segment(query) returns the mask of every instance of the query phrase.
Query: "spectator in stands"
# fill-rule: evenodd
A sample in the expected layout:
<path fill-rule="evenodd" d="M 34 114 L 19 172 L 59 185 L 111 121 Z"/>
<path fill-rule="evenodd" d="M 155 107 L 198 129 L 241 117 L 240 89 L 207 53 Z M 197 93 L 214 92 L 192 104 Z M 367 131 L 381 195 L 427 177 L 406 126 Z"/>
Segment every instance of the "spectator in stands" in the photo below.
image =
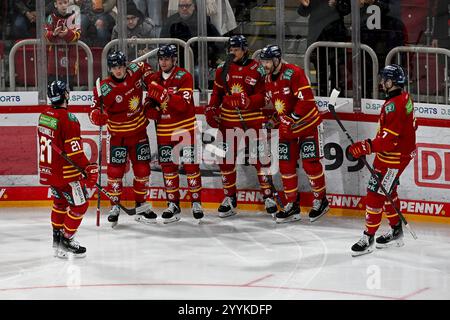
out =
<path fill-rule="evenodd" d="M 155 25 L 151 19 L 143 15 L 138 9 L 132 1 L 127 3 L 127 38 L 156 38 L 155 29 Z M 135 59 L 138 56 L 145 54 L 149 49 L 146 45 L 138 45 L 134 48 L 133 44 L 129 44 L 129 51 L 127 57 L 131 60 Z M 118 39 L 118 30 L 117 25 L 113 28 L 112 35 L 112 39 Z"/>
<path fill-rule="evenodd" d="M 12 19 L 11 37 L 16 40 L 36 37 L 36 21 L 37 17 L 36 8 L 36 0 L 19 0 L 13 2 L 14 10 L 14 16 Z M 50 14 L 53 10 L 53 0 L 45 0 L 46 8 L 46 15 Z"/>
<path fill-rule="evenodd" d="M 308 37 L 307 42 L 308 46 L 317 41 L 323 41 L 344 42 L 348 40 L 347 30 L 344 23 L 343 17 L 351 12 L 351 7 L 350 0 L 320 0 L 316 1 L 304 0 L 300 0 L 300 5 L 297 10 L 300 16 L 309 17 L 308 22 Z M 316 70 L 319 70 L 317 76 L 319 87 L 318 96 L 328 96 L 332 88 L 336 87 L 336 81 L 339 80 L 338 87 L 344 87 L 344 54 L 343 50 L 338 51 L 338 75 L 338 79 L 336 79 L 336 63 L 335 50 L 322 47 L 313 52 L 312 61 Z M 327 73 L 327 65 L 329 68 L 329 77 Z M 330 85 L 327 84 L 330 79 Z M 327 58 L 327 50 L 328 52 L 328 61 Z"/>
<path fill-rule="evenodd" d="M 374 50 L 377 56 L 380 70 L 384 67 L 386 57 L 389 51 L 395 47 L 405 45 L 405 30 L 404 23 L 390 14 L 389 0 L 359 0 L 361 9 L 361 43 L 366 44 Z M 366 73 L 366 82 L 362 81 L 363 93 L 363 97 L 370 98 L 372 97 L 373 76 L 372 75 L 372 61 L 370 57 L 366 57 L 366 63 L 365 67 Z M 381 23 L 380 28 L 374 27 L 374 20 L 372 17 L 372 13 L 367 13 L 367 7 L 372 5 L 374 5 L 379 7 L 381 15 L 380 21 Z M 400 64 L 405 65 L 404 60 Z"/>
<path fill-rule="evenodd" d="M 155 26 L 156 34 L 159 34 L 163 23 L 163 17 L 162 8 L 167 6 L 168 0 L 133 0 L 136 6 L 140 12 L 142 12 L 145 17 L 149 17 L 154 22 Z"/>
<path fill-rule="evenodd" d="M 75 13 L 71 12 L 68 12 L 69 0 L 54 0 L 54 5 L 56 9 L 52 14 L 48 16 L 45 28 L 45 36 L 52 45 L 48 46 L 48 81 L 62 80 L 67 82 L 67 78 L 73 87 L 74 79 L 78 72 L 78 64 L 77 46 L 66 46 L 65 44 L 77 42 L 80 37 L 80 26 L 75 23 Z"/>
<path fill-rule="evenodd" d="M 81 32 L 82 36 L 81 40 L 90 46 L 99 47 L 104 47 L 111 39 L 112 30 L 115 24 L 115 14 L 113 13 L 113 9 L 116 5 L 116 0 L 74 0 L 75 4 L 79 6 L 81 14 Z"/>
<path fill-rule="evenodd" d="M 206 9 L 206 13 L 208 17 L 210 17 L 212 23 L 216 28 L 222 36 L 233 30 L 237 27 L 236 20 L 232 7 L 229 0 L 205 0 Z M 169 0 L 168 7 L 168 17 L 178 12 L 178 8 L 179 0 Z"/>
<path fill-rule="evenodd" d="M 179 0 L 178 8 L 178 12 L 169 17 L 163 25 L 160 35 L 160 38 L 177 38 L 186 41 L 198 35 L 197 9 L 195 0 Z M 210 41 L 207 46 L 208 48 L 208 64 L 210 69 L 216 69 L 217 65 L 217 61 L 220 53 L 224 52 L 223 45 L 217 45 Z M 209 17 L 207 17 L 207 36 L 213 37 L 220 36 L 220 34 L 211 21 Z M 197 45 L 192 47 L 194 54 L 194 64 L 198 67 L 198 52 Z M 184 66 L 184 50 L 179 51 L 180 66 Z M 198 73 L 196 69 L 194 73 L 195 83 L 198 84 Z"/>

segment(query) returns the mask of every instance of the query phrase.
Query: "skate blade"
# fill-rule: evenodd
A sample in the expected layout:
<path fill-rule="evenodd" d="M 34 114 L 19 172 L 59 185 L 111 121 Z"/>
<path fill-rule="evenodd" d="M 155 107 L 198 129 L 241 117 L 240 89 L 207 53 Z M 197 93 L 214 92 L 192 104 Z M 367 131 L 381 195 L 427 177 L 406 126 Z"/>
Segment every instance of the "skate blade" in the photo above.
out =
<path fill-rule="evenodd" d="M 200 216 L 202 217 L 197 217 L 193 216 L 194 220 L 199 221 L 204 218 L 204 215 Z"/>
<path fill-rule="evenodd" d="M 319 216 L 312 218 L 311 217 L 309 218 L 311 223 L 316 221 L 323 216 L 329 211 L 329 207 L 327 207 Z"/>
<path fill-rule="evenodd" d="M 400 247 L 404 246 L 404 244 L 403 240 L 399 239 L 401 240 L 395 240 L 385 244 L 382 244 L 376 243 L 376 248 L 378 249 L 382 249 L 396 247 Z"/>
<path fill-rule="evenodd" d="M 86 257 L 86 253 L 79 254 L 75 254 L 73 253 L 60 250 L 56 256 L 57 257 L 61 259 L 66 259 L 70 260 L 74 258 L 84 258 Z"/>
<path fill-rule="evenodd" d="M 352 251 L 352 257 L 355 257 L 371 253 L 375 250 L 373 249 L 375 248 L 371 247 L 364 251 L 358 252 L 356 252 Z"/>
<path fill-rule="evenodd" d="M 300 218 L 300 214 L 295 214 L 287 218 L 276 218 L 276 223 L 280 224 L 281 223 L 285 223 L 299 221 L 301 217 Z"/>
<path fill-rule="evenodd" d="M 175 215 L 175 216 L 171 218 L 165 219 L 163 221 L 164 224 L 167 224 L 179 221 L 180 219 L 181 218 L 177 215 Z"/>
<path fill-rule="evenodd" d="M 232 210 L 231 211 L 224 213 L 219 212 L 219 217 L 221 218 L 225 218 L 233 216 L 237 214 L 238 213 Z"/>
<path fill-rule="evenodd" d="M 118 223 L 116 220 L 115 222 L 111 222 L 111 228 L 115 228 L 118 224 Z"/>
<path fill-rule="evenodd" d="M 205 221 L 204 223 L 203 218 L 198 218 L 200 219 L 195 219 L 196 223 L 200 225 L 201 224 L 205 224 Z"/>
<path fill-rule="evenodd" d="M 151 225 L 156 224 L 157 222 L 156 218 L 154 219 L 143 219 L 139 217 L 137 217 L 136 216 L 135 221 L 142 224 Z"/>

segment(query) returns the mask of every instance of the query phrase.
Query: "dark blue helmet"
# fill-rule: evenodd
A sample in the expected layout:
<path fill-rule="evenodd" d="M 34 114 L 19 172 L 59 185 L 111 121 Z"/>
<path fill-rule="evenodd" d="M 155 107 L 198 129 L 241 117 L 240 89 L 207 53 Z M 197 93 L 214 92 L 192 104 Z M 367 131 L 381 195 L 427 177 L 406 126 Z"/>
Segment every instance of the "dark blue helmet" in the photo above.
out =
<path fill-rule="evenodd" d="M 178 53 L 177 50 L 177 46 L 173 44 L 164 44 L 160 46 L 157 52 L 157 56 L 158 58 L 165 57 L 177 57 Z"/>
<path fill-rule="evenodd" d="M 235 47 L 239 47 L 243 49 L 243 50 L 247 50 L 248 48 L 248 43 L 246 37 L 242 35 L 233 35 L 235 36 L 231 36 L 228 41 L 228 48 Z"/>
<path fill-rule="evenodd" d="M 59 105 L 63 104 L 66 100 L 67 99 L 66 95 L 69 91 L 68 92 L 67 86 L 65 82 L 61 80 L 51 82 L 48 86 L 47 93 L 48 97 L 52 104 L 53 105 Z"/>
<path fill-rule="evenodd" d="M 400 87 L 404 86 L 406 82 L 406 76 L 404 71 L 402 67 L 396 64 L 386 65 L 380 72 L 380 75 L 381 79 L 386 80 L 390 79 L 394 85 L 396 85 Z"/>
<path fill-rule="evenodd" d="M 108 54 L 107 60 L 107 64 L 109 68 L 120 66 L 126 66 L 127 61 L 126 57 L 124 53 L 120 51 L 113 51 L 112 53 Z"/>
<path fill-rule="evenodd" d="M 282 53 L 280 47 L 277 45 L 267 45 L 260 51 L 259 55 L 260 59 L 266 60 L 270 60 L 274 58 L 276 58 L 281 59 L 282 55 Z"/>

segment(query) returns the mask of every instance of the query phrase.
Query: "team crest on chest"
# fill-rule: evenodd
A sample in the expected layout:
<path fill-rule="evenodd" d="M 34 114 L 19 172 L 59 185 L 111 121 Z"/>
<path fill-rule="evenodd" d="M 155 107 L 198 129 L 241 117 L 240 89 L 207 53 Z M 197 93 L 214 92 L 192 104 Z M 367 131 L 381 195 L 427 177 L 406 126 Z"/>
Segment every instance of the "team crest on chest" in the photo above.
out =
<path fill-rule="evenodd" d="M 117 95 L 115 98 L 116 103 L 121 103 L 123 101 L 123 97 L 121 95 Z"/>
<path fill-rule="evenodd" d="M 140 101 L 138 96 L 134 96 L 130 99 L 129 104 L 129 108 L 130 112 L 134 113 L 138 108 L 139 104 Z"/>
<path fill-rule="evenodd" d="M 274 105 L 275 108 L 278 114 L 282 114 L 284 113 L 285 105 L 283 101 L 284 100 L 279 99 L 276 99 Z"/>
<path fill-rule="evenodd" d="M 234 83 L 231 87 L 231 91 L 232 95 L 234 93 L 239 93 L 243 92 L 243 88 L 240 84 L 236 83 Z"/>

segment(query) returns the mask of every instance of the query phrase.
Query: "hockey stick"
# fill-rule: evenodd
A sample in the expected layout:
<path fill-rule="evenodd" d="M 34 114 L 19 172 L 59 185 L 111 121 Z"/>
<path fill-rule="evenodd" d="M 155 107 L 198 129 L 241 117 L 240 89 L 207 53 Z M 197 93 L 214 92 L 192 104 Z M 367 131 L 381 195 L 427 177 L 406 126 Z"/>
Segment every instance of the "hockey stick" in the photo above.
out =
<path fill-rule="evenodd" d="M 112 195 L 97 183 L 95 183 L 95 185 L 98 189 L 100 191 L 106 195 L 113 203 L 115 205 L 116 205 L 126 213 L 129 215 L 134 215 L 145 211 L 148 210 L 149 206 L 148 205 L 144 205 L 140 207 L 131 209 L 126 208 L 119 202 L 114 199 Z M 87 177 L 87 173 L 83 169 L 73 162 L 73 160 L 63 151 L 56 145 L 52 143 L 51 147 L 70 164 L 78 170 L 83 176 L 85 178 Z"/>
<path fill-rule="evenodd" d="M 402 221 L 414 239 L 417 239 L 417 236 L 408 223 L 404 216 L 396 206 L 392 198 L 383 185 L 380 179 L 373 168 L 369 165 L 364 155 L 363 157 L 360 158 L 371 174 L 371 176 L 375 179 L 377 183 L 388 200 L 392 205 Z M 330 103 L 329 102 L 328 107 L 330 111 L 340 127 L 346 135 L 349 141 L 354 145 L 354 140 L 343 125 L 340 119 L 335 110 L 335 106 Z M 339 92 L 334 88 L 333 92 L 337 91 L 339 95 Z"/>
<path fill-rule="evenodd" d="M 99 131 L 98 153 L 99 155 L 98 163 L 99 167 L 99 174 L 98 183 L 101 187 L 102 165 L 102 136 L 103 126 L 100 126 Z M 97 189 L 97 197 L 98 197 L 97 201 L 96 222 L 96 227 L 100 226 L 100 214 L 101 196 L 100 189 Z M 102 114 L 103 112 L 103 97 L 101 92 L 100 83 L 100 76 L 96 81 L 96 85 L 97 93 L 99 97 L 100 101 L 100 110 Z"/>

